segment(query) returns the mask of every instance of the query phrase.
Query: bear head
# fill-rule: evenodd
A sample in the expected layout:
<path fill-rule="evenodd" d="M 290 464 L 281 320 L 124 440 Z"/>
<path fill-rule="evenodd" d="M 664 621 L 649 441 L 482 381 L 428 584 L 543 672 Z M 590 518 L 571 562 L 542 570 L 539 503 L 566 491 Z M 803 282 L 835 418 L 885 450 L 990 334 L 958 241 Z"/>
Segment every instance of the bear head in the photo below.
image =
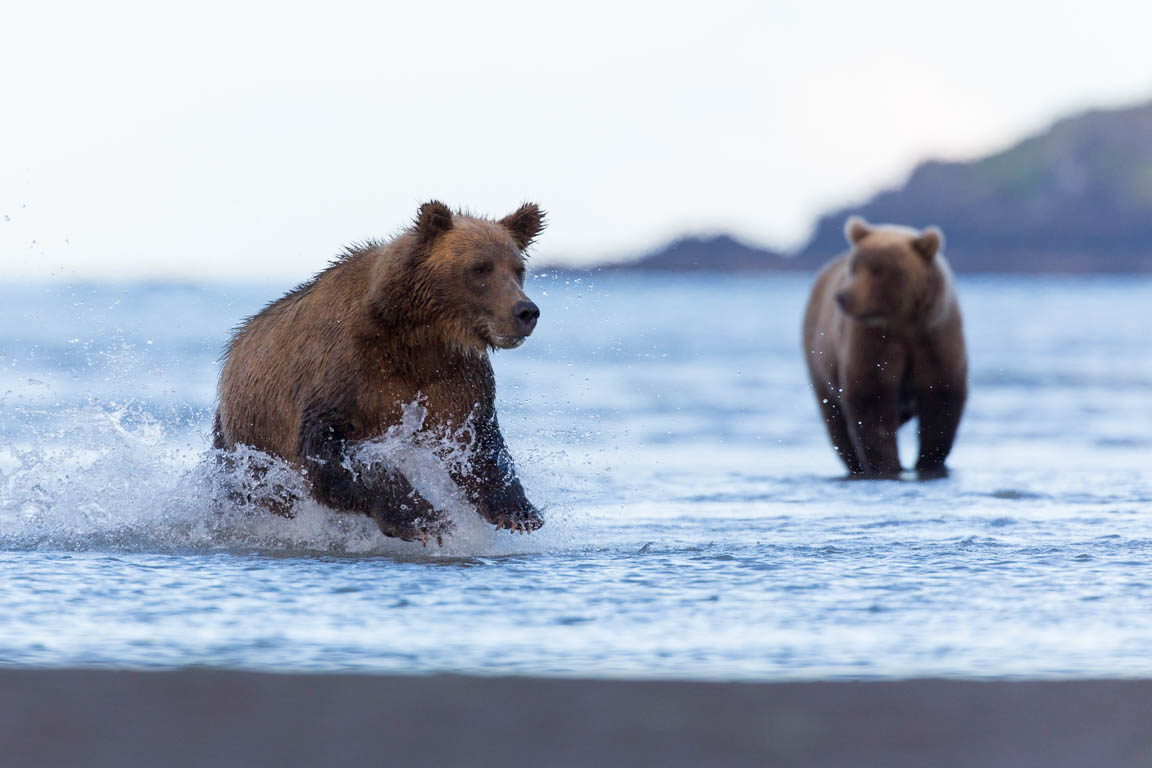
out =
<path fill-rule="evenodd" d="M 835 294 L 835 301 L 843 312 L 865 324 L 897 326 L 916 323 L 930 313 L 943 291 L 946 269 L 938 255 L 943 242 L 943 235 L 937 227 L 930 227 L 920 231 L 894 226 L 874 226 L 856 215 L 846 221 L 845 234 L 853 249 L 848 256 L 848 277 Z"/>
<path fill-rule="evenodd" d="M 393 330 L 426 337 L 430 334 L 448 346 L 463 351 L 483 352 L 486 348 L 516 348 L 533 332 L 541 311 L 524 293 L 525 251 L 545 226 L 545 215 L 536 204 L 528 203 L 497 222 L 453 211 L 437 200 L 420 206 L 414 225 L 398 241 L 405 245 L 403 257 L 392 263 L 377 288 L 376 316 Z"/>

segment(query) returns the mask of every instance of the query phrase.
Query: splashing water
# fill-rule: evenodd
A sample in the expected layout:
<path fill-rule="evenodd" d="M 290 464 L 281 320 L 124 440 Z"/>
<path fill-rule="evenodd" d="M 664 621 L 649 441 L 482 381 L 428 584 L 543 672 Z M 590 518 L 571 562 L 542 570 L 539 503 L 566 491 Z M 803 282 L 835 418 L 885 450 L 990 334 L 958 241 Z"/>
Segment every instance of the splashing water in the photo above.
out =
<path fill-rule="evenodd" d="M 133 550 L 178 551 L 200 550 L 293 552 L 298 553 L 417 555 L 451 557 L 531 551 L 540 545 L 501 534 L 482 520 L 449 475 L 449 465 L 466 470 L 470 449 L 460 434 L 428 435 L 423 429 L 427 409 L 417 402 L 404 407 L 402 422 L 377 439 L 363 443 L 356 457 L 367 463 L 398 467 L 418 491 L 456 524 L 441 548 L 386 538 L 368 516 L 330 510 L 310 500 L 308 482 L 297 469 L 281 459 L 242 445 L 230 454 L 196 447 L 207 439 L 198 431 L 173 444 L 158 419 L 135 407 L 91 405 L 56 417 L 61 426 L 48 439 L 34 436 L 25 444 L 12 443 L 0 453 L 0 549 Z M 290 509 L 290 515 L 272 514 L 272 508 Z"/>

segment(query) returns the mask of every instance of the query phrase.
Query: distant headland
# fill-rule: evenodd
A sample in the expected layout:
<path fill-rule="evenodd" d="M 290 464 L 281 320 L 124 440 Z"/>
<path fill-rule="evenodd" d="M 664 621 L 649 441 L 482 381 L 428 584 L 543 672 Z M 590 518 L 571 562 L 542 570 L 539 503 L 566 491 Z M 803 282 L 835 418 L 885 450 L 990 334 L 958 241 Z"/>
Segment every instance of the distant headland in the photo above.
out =
<path fill-rule="evenodd" d="M 877 223 L 897 223 L 920 227 L 936 224 L 946 232 L 948 257 L 955 271 L 971 273 L 1152 273 L 1152 102 L 1127 108 L 1089 111 L 1059 120 L 1043 132 L 987 157 L 965 162 L 927 161 L 916 167 L 902 187 L 879 192 L 864 202 L 820 215 L 809 240 L 794 253 L 780 253 L 724 234 L 682 237 L 637 258 L 599 266 L 596 271 L 725 272 L 813 271 L 846 247 L 842 232 L 844 219 L 853 212 Z"/>

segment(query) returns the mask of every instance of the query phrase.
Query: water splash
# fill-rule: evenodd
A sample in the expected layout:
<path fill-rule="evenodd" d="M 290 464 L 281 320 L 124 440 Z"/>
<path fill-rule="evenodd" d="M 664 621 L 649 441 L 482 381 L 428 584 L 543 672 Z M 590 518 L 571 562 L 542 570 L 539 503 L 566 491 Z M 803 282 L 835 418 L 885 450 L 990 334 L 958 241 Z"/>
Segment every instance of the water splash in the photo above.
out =
<path fill-rule="evenodd" d="M 164 423 L 137 406 L 92 403 L 57 414 L 55 430 L 30 430 L 0 448 L 0 548 L 11 550 L 220 551 L 419 557 L 501 556 L 554 547 L 565 535 L 555 527 L 546 535 L 520 536 L 498 531 L 481 519 L 451 478 L 450 469 L 467 469 L 471 449 L 467 433 L 429 433 L 423 429 L 427 410 L 417 402 L 405 407 L 402 422 L 360 448 L 358 459 L 397 467 L 424 496 L 456 525 L 441 547 L 386 538 L 369 517 L 326 509 L 309 498 L 307 481 L 291 464 L 246 446 L 228 454 L 208 449 L 205 427 L 169 431 Z"/>

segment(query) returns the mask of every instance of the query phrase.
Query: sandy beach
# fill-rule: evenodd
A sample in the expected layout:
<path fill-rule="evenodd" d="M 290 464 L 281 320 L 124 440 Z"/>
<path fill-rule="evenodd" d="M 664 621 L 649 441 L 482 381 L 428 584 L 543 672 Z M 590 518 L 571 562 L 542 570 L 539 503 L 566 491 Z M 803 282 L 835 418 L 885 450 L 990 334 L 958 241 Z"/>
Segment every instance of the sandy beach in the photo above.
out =
<path fill-rule="evenodd" d="M 919 680 L 896 682 L 731 683 L 585 680 L 440 676 L 291 675 L 209 670 L 153 672 L 8 668 L 0 671 L 0 762 L 6 766 L 328 766 L 339 765 L 598 766 L 609 765 L 698 766 L 756 765 L 805 766 L 997 766 L 1001 768 L 1152 765 L 1152 681 L 994 682 Z"/>

